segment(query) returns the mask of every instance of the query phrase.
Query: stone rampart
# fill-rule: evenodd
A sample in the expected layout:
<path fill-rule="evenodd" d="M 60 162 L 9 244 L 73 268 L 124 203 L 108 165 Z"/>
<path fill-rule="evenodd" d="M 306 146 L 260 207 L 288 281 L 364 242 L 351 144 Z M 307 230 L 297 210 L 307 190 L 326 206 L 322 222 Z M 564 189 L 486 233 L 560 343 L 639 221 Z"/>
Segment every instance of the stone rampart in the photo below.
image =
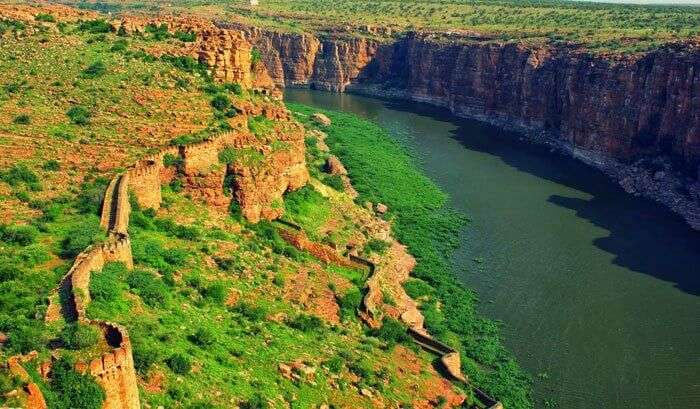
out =
<path fill-rule="evenodd" d="M 117 324 L 93 320 L 89 323 L 100 327 L 108 344 L 114 348 L 100 357 L 93 360 L 87 365 L 87 369 L 91 375 L 95 377 L 105 391 L 106 398 L 102 409 L 140 409 L 136 374 L 133 359 L 132 348 L 127 329 Z"/>

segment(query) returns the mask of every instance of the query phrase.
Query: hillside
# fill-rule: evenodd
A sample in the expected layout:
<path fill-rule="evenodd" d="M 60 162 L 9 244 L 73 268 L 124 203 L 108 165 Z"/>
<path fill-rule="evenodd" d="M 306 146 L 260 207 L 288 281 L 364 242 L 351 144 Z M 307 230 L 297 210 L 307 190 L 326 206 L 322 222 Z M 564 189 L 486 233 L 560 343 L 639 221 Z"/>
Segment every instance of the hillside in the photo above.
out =
<path fill-rule="evenodd" d="M 239 407 L 482 407 L 498 405 L 490 393 L 510 407 L 531 407 L 527 378 L 500 343 L 495 325 L 477 318 L 467 291 L 449 283 L 446 271 L 438 282 L 407 281 L 417 262 L 395 235 L 404 235 L 401 215 L 423 215 L 444 205 L 445 197 L 424 176 L 414 192 L 431 202 L 392 209 L 378 203 L 388 176 L 377 174 L 377 185 L 361 182 L 356 191 L 343 164 L 330 151 L 324 140 L 341 156 L 338 134 L 350 131 L 300 106 L 288 111 L 257 52 L 239 31 L 219 28 L 202 18 L 107 19 L 102 15 L 59 6 L 1 6 L 2 114 L 0 129 L 0 277 L 4 291 L 0 299 L 1 389 L 4 406 L 36 408 Z M 448 325 L 442 307 L 447 291 L 465 291 L 464 301 L 446 308 L 460 308 L 465 330 Z M 418 262 L 437 271 L 445 268 L 443 256 Z M 429 253 L 414 235 L 410 244 L 422 259 Z M 398 150 L 393 158 L 410 169 Z M 456 228 L 461 221 L 446 218 Z"/>

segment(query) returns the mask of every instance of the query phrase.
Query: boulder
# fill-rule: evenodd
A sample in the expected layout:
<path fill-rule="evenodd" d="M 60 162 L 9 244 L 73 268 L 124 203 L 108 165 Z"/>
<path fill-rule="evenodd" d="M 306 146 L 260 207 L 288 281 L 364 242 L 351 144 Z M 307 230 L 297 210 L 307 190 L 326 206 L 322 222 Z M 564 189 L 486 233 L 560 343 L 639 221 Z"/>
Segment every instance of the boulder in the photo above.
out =
<path fill-rule="evenodd" d="M 330 156 L 327 160 L 325 165 L 325 169 L 327 173 L 334 175 L 347 175 L 348 172 L 340 160 L 335 156 Z"/>
<path fill-rule="evenodd" d="M 331 120 L 325 115 L 321 113 L 314 113 L 311 118 L 312 120 L 318 124 L 323 126 L 327 126 L 331 125 Z"/>
<path fill-rule="evenodd" d="M 388 211 L 388 207 L 385 205 L 381 203 L 377 203 L 375 209 L 378 214 L 384 214 Z"/>

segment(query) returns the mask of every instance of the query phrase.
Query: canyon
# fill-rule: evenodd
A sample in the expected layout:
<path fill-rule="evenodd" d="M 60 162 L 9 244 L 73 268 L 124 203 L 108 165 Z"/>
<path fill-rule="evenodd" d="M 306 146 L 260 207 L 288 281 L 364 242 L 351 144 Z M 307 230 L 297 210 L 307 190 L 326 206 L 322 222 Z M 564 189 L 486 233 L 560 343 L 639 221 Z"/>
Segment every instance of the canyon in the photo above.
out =
<path fill-rule="evenodd" d="M 286 33 L 234 23 L 217 23 L 221 27 L 239 28 L 252 45 L 260 50 L 272 79 L 281 87 L 302 87 L 337 92 L 352 92 L 396 99 L 411 100 L 445 107 L 458 116 L 476 119 L 518 132 L 536 142 L 546 144 L 604 171 L 630 193 L 655 199 L 681 215 L 696 229 L 700 228 L 700 65 L 700 46 L 694 42 L 672 44 L 642 55 L 594 55 L 574 46 L 528 46 L 523 44 L 503 43 L 469 34 L 456 32 L 432 33 L 411 32 L 394 39 L 377 39 L 363 33 L 334 32 L 326 35 Z"/>

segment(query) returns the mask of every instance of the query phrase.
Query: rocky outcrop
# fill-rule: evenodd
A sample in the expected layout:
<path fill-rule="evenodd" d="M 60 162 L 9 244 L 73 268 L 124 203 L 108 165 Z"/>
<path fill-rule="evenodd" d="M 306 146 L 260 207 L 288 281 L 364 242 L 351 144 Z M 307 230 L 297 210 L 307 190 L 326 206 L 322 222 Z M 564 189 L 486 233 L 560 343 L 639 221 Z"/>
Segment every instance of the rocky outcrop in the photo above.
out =
<path fill-rule="evenodd" d="M 446 107 L 459 116 L 478 119 L 506 128 L 523 132 L 537 142 L 553 145 L 593 166 L 603 170 L 614 179 L 634 186 L 635 193 L 657 200 L 683 216 L 692 226 L 700 229 L 700 200 L 695 193 L 700 191 L 700 44 L 693 42 L 668 45 L 642 55 L 622 57 L 592 55 L 575 46 L 531 47 L 520 44 L 487 41 L 457 33 L 409 33 L 398 39 L 381 41 L 353 37 L 350 33 L 336 33 L 322 37 L 311 34 L 282 33 L 236 24 L 251 44 L 263 52 L 263 60 L 275 82 L 282 86 L 307 86 L 317 89 L 336 91 L 350 91 L 393 98 L 408 99 Z M 678 171 L 661 180 L 653 178 L 656 169 L 638 171 L 628 169 L 634 162 L 666 157 Z"/>

